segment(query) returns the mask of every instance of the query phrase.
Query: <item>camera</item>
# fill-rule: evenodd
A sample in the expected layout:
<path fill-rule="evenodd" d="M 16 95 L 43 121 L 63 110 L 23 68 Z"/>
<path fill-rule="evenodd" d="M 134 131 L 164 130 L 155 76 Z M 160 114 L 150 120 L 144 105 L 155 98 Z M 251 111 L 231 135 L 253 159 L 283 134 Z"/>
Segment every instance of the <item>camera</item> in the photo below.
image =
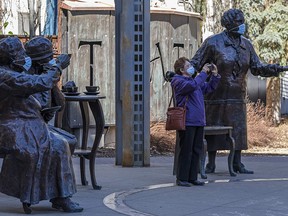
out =
<path fill-rule="evenodd" d="M 171 82 L 172 79 L 175 74 L 175 72 L 171 71 L 167 71 L 165 75 L 165 80 L 169 82 Z"/>
<path fill-rule="evenodd" d="M 208 66 L 211 73 L 214 68 L 214 65 L 212 64 L 209 64 Z"/>

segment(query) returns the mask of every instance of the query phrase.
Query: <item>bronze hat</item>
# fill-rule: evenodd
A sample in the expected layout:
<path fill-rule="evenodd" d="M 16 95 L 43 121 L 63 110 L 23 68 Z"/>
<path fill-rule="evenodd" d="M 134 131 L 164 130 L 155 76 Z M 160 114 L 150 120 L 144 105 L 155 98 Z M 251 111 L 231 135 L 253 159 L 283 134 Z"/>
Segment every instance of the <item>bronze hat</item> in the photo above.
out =
<path fill-rule="evenodd" d="M 25 45 L 26 52 L 28 56 L 30 56 L 32 60 L 39 60 L 47 58 L 53 56 L 53 46 L 52 42 L 48 39 L 41 36 L 37 36 L 28 41 Z"/>
<path fill-rule="evenodd" d="M 0 63 L 3 64 L 9 64 L 11 61 L 25 59 L 26 55 L 25 50 L 22 43 L 18 37 L 8 37 L 0 40 Z"/>

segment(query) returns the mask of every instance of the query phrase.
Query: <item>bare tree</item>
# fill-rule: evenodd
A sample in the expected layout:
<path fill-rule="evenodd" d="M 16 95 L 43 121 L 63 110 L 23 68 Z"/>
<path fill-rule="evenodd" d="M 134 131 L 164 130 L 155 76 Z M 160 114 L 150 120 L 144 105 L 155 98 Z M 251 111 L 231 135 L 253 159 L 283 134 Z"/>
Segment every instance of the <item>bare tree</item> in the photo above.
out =
<path fill-rule="evenodd" d="M 39 30 L 39 35 L 41 35 L 41 0 L 28 0 L 29 18 L 29 33 L 31 39 L 33 36 L 34 38 L 37 27 Z"/>
<path fill-rule="evenodd" d="M 0 0 L 0 33 L 3 34 L 5 28 L 7 27 L 9 18 L 10 18 L 12 13 L 11 9 L 12 5 L 12 0 Z"/>

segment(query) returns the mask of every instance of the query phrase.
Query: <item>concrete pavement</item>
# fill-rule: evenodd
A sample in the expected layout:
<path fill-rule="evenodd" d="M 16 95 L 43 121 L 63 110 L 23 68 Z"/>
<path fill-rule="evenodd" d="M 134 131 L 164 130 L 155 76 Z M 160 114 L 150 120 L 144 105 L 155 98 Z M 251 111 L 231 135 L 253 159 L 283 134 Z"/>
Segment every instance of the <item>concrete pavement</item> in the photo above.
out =
<path fill-rule="evenodd" d="M 244 156 L 242 159 L 248 169 L 254 170 L 255 174 L 251 175 L 245 174 L 238 174 L 235 178 L 229 175 L 227 163 L 227 156 L 218 156 L 216 162 L 216 174 L 208 174 L 205 186 L 193 186 L 189 188 L 183 187 L 175 186 L 175 176 L 172 175 L 173 157 L 151 157 L 151 167 L 141 167 L 125 168 L 114 165 L 115 158 L 97 158 L 96 163 L 96 173 L 98 184 L 102 186 L 102 190 L 93 190 L 91 184 L 87 186 L 82 186 L 80 182 L 79 159 L 73 158 L 78 191 L 73 197 L 73 201 L 79 202 L 84 207 L 84 211 L 80 213 L 73 213 L 73 215 L 85 215 L 114 216 L 118 215 L 145 216 L 214 216 L 279 216 L 288 215 L 288 156 Z M 24 214 L 21 203 L 16 199 L 0 193 L 0 215 L 15 215 Z M 51 208 L 49 201 L 42 201 L 38 205 L 32 206 L 32 214 L 36 215 L 54 215 L 56 216 L 66 214 Z M 89 172 L 86 179 L 90 180 Z"/>

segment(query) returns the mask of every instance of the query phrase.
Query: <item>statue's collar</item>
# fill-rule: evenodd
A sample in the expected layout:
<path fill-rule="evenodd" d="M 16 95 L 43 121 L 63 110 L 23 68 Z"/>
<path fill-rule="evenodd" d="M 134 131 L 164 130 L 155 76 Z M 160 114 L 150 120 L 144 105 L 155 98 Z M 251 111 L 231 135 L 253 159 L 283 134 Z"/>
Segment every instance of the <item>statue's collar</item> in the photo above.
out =
<path fill-rule="evenodd" d="M 234 45 L 233 41 L 229 38 L 227 31 L 225 30 L 223 33 L 224 40 L 224 44 L 227 46 L 234 46 Z M 240 38 L 240 47 L 244 49 L 246 49 L 245 43 L 244 42 L 242 38 L 242 35 Z"/>

